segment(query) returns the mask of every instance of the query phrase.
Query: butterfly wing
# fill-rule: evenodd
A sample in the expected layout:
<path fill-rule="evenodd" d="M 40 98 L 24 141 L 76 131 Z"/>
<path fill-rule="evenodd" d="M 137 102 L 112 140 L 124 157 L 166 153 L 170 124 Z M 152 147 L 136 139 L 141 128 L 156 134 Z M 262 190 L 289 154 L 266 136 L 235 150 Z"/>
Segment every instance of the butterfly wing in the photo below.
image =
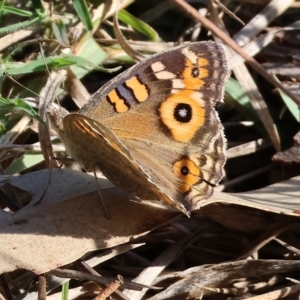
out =
<path fill-rule="evenodd" d="M 130 162 L 134 162 L 135 168 L 140 167 L 140 173 L 131 181 L 139 182 L 136 177 L 142 176 L 153 184 L 151 191 L 164 196 L 165 200 L 177 207 L 180 204 L 188 210 L 198 208 L 202 199 L 210 197 L 212 193 L 212 185 L 217 184 L 223 175 L 223 168 L 225 161 L 225 154 L 226 142 L 218 115 L 214 108 L 217 102 L 222 101 L 225 83 L 229 75 L 225 52 L 220 44 L 213 42 L 204 42 L 177 47 L 149 58 L 124 72 L 105 85 L 93 95 L 90 101 L 81 109 L 80 114 L 85 116 L 101 125 L 117 137 L 119 146 L 121 144 L 127 152 L 127 163 L 126 168 L 130 168 Z M 106 150 L 108 160 L 115 160 L 113 171 L 118 175 L 120 159 L 115 150 L 109 155 L 110 147 Z M 97 149 L 95 156 L 102 152 Z M 109 145 L 106 141 L 101 147 Z M 74 125 L 68 126 L 74 131 Z M 117 184 L 124 188 L 124 184 Z M 102 139 L 107 135 L 103 133 Z"/>
<path fill-rule="evenodd" d="M 142 199 L 153 200 L 163 200 L 172 205 L 183 212 L 188 215 L 188 213 L 185 208 L 181 203 L 173 203 L 167 195 L 152 181 L 151 177 L 147 176 L 143 166 L 138 163 L 124 144 L 105 126 L 98 122 L 80 114 L 69 114 L 63 120 L 63 130 L 59 133 L 70 155 L 82 166 L 88 171 L 93 171 L 100 169 L 105 176 L 113 183 L 117 186 L 132 194 L 137 196 Z"/>
<path fill-rule="evenodd" d="M 152 182 L 159 186 L 162 192 L 166 194 L 175 203 L 181 203 L 188 212 L 201 208 L 201 200 L 205 200 L 211 196 L 213 192 L 213 186 L 217 185 L 223 176 L 223 169 L 226 159 L 224 153 L 225 139 L 221 130 L 219 134 L 210 145 L 211 148 L 203 152 L 201 151 L 195 152 L 187 151 L 189 155 L 178 152 L 172 147 L 165 144 L 147 143 L 141 141 L 130 139 L 123 141 L 131 151 L 131 153 L 147 175 L 151 178 Z"/>

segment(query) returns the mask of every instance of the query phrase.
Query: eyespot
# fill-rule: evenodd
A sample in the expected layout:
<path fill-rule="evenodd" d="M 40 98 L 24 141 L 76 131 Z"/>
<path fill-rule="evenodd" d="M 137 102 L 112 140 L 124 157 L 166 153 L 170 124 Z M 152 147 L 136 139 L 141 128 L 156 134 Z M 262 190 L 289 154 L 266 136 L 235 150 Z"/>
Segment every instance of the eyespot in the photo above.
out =
<path fill-rule="evenodd" d="M 205 109 L 194 99 L 189 91 L 184 91 L 172 95 L 162 103 L 159 110 L 160 114 L 161 120 L 164 124 L 170 131 L 174 139 L 180 142 L 187 142 L 191 140 L 194 136 L 198 129 L 204 124 L 205 118 Z"/>
<path fill-rule="evenodd" d="M 182 157 L 180 160 L 176 161 L 173 165 L 173 169 L 174 173 L 179 180 L 179 183 L 178 188 L 179 192 L 183 194 L 189 192 L 192 186 L 199 182 L 201 172 L 199 168 L 194 161 L 187 157 Z"/>
<path fill-rule="evenodd" d="M 180 103 L 175 107 L 173 115 L 175 120 L 182 123 L 187 123 L 191 121 L 192 117 L 193 110 L 190 104 L 186 103 Z"/>
<path fill-rule="evenodd" d="M 198 67 L 194 67 L 193 69 L 192 67 L 191 73 L 192 77 L 197 78 L 198 78 L 199 74 L 199 68 Z"/>
<path fill-rule="evenodd" d="M 185 62 L 185 66 L 184 70 L 182 74 L 182 78 L 186 89 L 196 91 L 203 87 L 205 83 L 204 79 L 208 77 L 209 73 L 208 68 L 204 67 L 208 65 L 208 61 L 206 59 L 200 58 L 197 61 L 197 63 L 193 63 L 189 58 L 186 58 Z"/>

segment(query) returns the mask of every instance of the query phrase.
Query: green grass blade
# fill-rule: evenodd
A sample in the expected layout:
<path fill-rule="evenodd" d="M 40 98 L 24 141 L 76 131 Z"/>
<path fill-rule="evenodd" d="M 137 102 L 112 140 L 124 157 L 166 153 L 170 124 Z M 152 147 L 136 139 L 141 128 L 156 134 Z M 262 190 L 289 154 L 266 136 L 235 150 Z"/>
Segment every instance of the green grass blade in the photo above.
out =
<path fill-rule="evenodd" d="M 240 114 L 244 116 L 245 119 L 253 121 L 254 123 L 255 128 L 259 131 L 262 136 L 266 136 L 266 132 L 263 126 L 257 113 L 253 107 L 248 96 L 246 94 L 240 84 L 235 79 L 231 78 L 229 78 L 229 79 L 226 86 L 225 94 L 226 98 L 226 102 L 230 103 Z"/>
<path fill-rule="evenodd" d="M 12 163 L 5 169 L 5 174 L 12 175 L 19 173 L 25 170 L 38 164 L 43 161 L 44 161 L 44 158 L 42 154 L 40 153 L 33 153 L 28 152 L 28 153 L 22 155 Z"/>
<path fill-rule="evenodd" d="M 279 93 L 287 108 L 296 120 L 298 122 L 300 122 L 300 111 L 298 105 L 288 96 L 281 90 L 279 88 Z M 275 78 L 279 81 L 276 77 Z"/>
<path fill-rule="evenodd" d="M 72 1 L 75 11 L 76 11 L 79 18 L 89 32 L 90 31 L 94 28 L 93 27 L 92 18 L 91 18 L 86 1 L 84 0 L 74 0 Z"/>
<path fill-rule="evenodd" d="M 40 117 L 37 113 L 32 106 L 31 106 L 25 101 L 21 99 L 15 99 L 12 101 L 11 101 L 0 96 L 0 107 L 2 111 L 9 111 L 13 110 L 22 111 L 26 113 L 32 117 L 36 119 L 43 124 L 46 125 L 45 123 Z"/>
<path fill-rule="evenodd" d="M 29 20 L 15 24 L 11 25 L 1 28 L 0 29 L 0 34 L 6 33 L 10 32 L 15 31 L 26 28 L 30 26 L 34 25 L 43 21 L 45 21 L 46 17 L 47 16 L 44 16 L 40 15 L 31 20 Z"/>
<path fill-rule="evenodd" d="M 97 66 L 102 63 L 107 58 L 107 54 L 106 53 L 93 38 L 89 38 L 79 52 L 77 58 L 83 60 L 87 59 L 91 62 L 90 63 L 85 65 L 80 66 L 79 64 L 75 65 L 74 64 L 71 68 L 74 73 L 79 78 L 81 78 L 91 71 L 93 69 L 98 68 Z"/>
<path fill-rule="evenodd" d="M 69 282 L 68 280 L 67 282 L 65 282 L 62 286 L 62 298 L 60 299 L 64 300 L 68 300 L 69 283 Z"/>
<path fill-rule="evenodd" d="M 17 7 L 12 7 L 4 5 L 2 7 L 2 12 L 9 13 L 16 15 L 27 17 L 33 17 L 34 14 L 31 12 L 26 10 L 15 8 Z"/>
<path fill-rule="evenodd" d="M 144 22 L 137 18 L 132 15 L 126 11 L 125 10 L 121 10 L 118 12 L 118 16 L 119 20 L 126 24 L 130 25 L 132 28 L 148 37 L 151 41 L 159 41 L 161 40 L 159 36 L 154 29 Z"/>
<path fill-rule="evenodd" d="M 47 57 L 43 60 L 44 59 L 38 59 L 25 64 L 18 63 L 12 62 L 13 63 L 8 62 L 4 64 L 3 69 L 0 69 L 0 75 L 7 73 L 10 75 L 18 75 L 30 73 L 47 70 L 45 64 L 45 62 L 50 70 L 55 70 L 77 64 L 81 65 L 92 64 L 88 61 L 72 56 L 64 55 L 60 57 Z"/>
<path fill-rule="evenodd" d="M 55 36 L 58 42 L 62 45 L 66 47 L 70 46 L 69 45 L 69 42 L 68 37 L 67 30 L 65 26 L 65 25 L 61 19 L 58 20 L 53 22 L 52 23 L 52 28 Z"/>
<path fill-rule="evenodd" d="M 257 122 L 260 120 L 248 97 L 239 83 L 235 79 L 231 78 L 230 77 L 227 83 L 225 94 L 226 92 L 226 99 L 239 111 L 243 114 L 246 118 L 255 122 Z"/>
<path fill-rule="evenodd" d="M 3 9 L 5 1 L 6 0 L 1 0 L 0 3 L 0 15 L 2 15 L 4 10 Z"/>

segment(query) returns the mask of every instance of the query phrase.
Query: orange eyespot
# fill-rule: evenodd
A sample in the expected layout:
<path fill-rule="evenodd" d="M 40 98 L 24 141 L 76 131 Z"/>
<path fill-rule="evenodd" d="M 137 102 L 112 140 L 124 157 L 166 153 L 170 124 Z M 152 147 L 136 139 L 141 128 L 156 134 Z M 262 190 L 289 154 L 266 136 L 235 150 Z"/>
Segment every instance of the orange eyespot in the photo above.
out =
<path fill-rule="evenodd" d="M 198 62 L 197 62 L 200 67 L 208 66 L 209 65 L 209 61 L 206 59 L 202 57 L 200 57 L 199 59 L 198 57 Z"/>
<path fill-rule="evenodd" d="M 176 94 L 171 95 L 168 99 L 161 104 L 160 111 L 161 120 L 167 127 L 171 132 L 174 139 L 180 142 L 187 142 L 191 140 L 194 136 L 198 129 L 204 124 L 205 118 L 205 110 L 196 100 L 191 97 L 191 93 L 188 91 L 183 91 Z"/>
<path fill-rule="evenodd" d="M 189 192 L 192 186 L 198 182 L 201 172 L 198 166 L 191 159 L 187 158 L 182 158 L 174 163 L 173 168 L 174 173 L 178 178 L 179 180 L 178 191 L 183 194 Z"/>
<path fill-rule="evenodd" d="M 208 77 L 209 76 L 209 72 L 208 71 L 204 66 L 208 65 L 208 61 L 205 59 L 202 58 L 198 59 L 198 64 L 193 64 L 191 60 L 187 59 L 186 60 L 185 64 L 185 68 L 182 74 L 183 79 L 185 86 L 186 89 L 191 90 L 199 90 L 204 84 L 205 83 L 203 79 Z"/>

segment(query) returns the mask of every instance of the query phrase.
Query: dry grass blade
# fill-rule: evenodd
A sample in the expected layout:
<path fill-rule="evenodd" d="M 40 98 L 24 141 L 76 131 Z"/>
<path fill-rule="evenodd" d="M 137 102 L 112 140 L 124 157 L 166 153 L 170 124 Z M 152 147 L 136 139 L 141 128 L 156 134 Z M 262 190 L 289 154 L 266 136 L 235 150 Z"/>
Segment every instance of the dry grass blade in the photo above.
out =
<path fill-rule="evenodd" d="M 7 144 L 9 145 L 0 145 L 0 150 L 6 150 L 18 152 L 33 151 L 41 151 L 41 147 L 39 143 L 36 144 L 28 145 Z M 53 151 L 64 151 L 65 149 L 65 147 L 63 146 L 53 145 Z"/>
<path fill-rule="evenodd" d="M 280 151 L 281 147 L 281 144 L 278 132 L 276 127 L 261 93 L 259 92 L 256 84 L 245 65 L 244 64 L 240 64 L 233 69 L 234 74 L 248 96 L 254 109 L 255 109 L 264 125 L 274 146 L 277 151 Z"/>
<path fill-rule="evenodd" d="M 259 116 L 266 129 L 273 144 L 276 150 L 280 152 L 281 144 L 278 132 L 273 120 L 268 110 L 268 108 L 256 84 L 245 65 L 241 62 L 239 65 L 235 65 L 233 69 L 233 73 L 246 94 L 248 96 L 253 107 Z M 212 14 L 215 16 L 214 23 L 219 24 L 219 28 L 222 28 L 225 33 L 226 31 L 222 22 L 218 17 L 216 12 Z M 228 48 L 228 53 L 229 51 L 231 57 L 234 56 L 234 51 L 230 48 Z"/>
<path fill-rule="evenodd" d="M 30 29 L 32 30 L 20 30 L 9 34 L 0 38 L 0 51 L 2 51 L 7 48 L 13 45 L 21 40 L 25 39 L 27 37 L 31 36 L 34 32 L 34 30 Z"/>
<path fill-rule="evenodd" d="M 12 144 L 22 132 L 26 129 L 28 125 L 31 121 L 31 118 L 27 116 L 24 116 L 11 130 L 2 136 L 0 138 L 0 145 L 8 144 Z M 1 151 L 0 154 L 0 158 L 3 158 L 7 152 L 8 151 Z"/>
<path fill-rule="evenodd" d="M 101 276 L 85 273 L 79 271 L 64 269 L 58 269 L 48 272 L 51 274 L 58 277 L 65 278 L 72 278 L 80 280 L 90 280 L 109 286 L 114 280 L 115 279 L 109 278 L 105 278 Z M 124 282 L 124 279 L 120 280 L 119 282 L 121 286 L 122 284 L 124 288 L 131 289 L 139 291 L 143 289 L 144 288 L 154 288 L 150 286 L 143 284 L 131 282 Z"/>
<path fill-rule="evenodd" d="M 260 31 L 264 30 L 269 23 L 284 12 L 286 10 L 294 3 L 294 0 L 283 1 L 279 0 L 272 0 L 264 7 L 262 11 L 258 14 L 240 30 L 237 34 L 232 37 L 238 45 L 242 47 L 248 44 Z"/>
<path fill-rule="evenodd" d="M 273 144 L 276 150 L 280 152 L 281 144 L 279 134 L 275 124 L 271 116 L 263 97 L 259 91 L 256 83 L 253 79 L 251 75 L 246 67 L 243 63 L 235 64 L 233 69 L 233 73 L 246 94 L 248 96 L 253 107 L 259 116 L 266 129 Z M 237 41 L 241 34 L 243 36 L 243 32 L 237 34 L 233 39 L 238 43 Z M 234 52 L 231 48 L 227 48 L 232 58 L 234 56 Z M 219 19 L 218 21 L 219 27 L 223 29 L 224 32 L 226 32 L 225 28 L 223 28 L 222 23 Z M 251 30 L 244 30 L 247 34 L 251 35 Z M 246 25 L 242 30 L 246 27 Z"/>
<path fill-rule="evenodd" d="M 67 82 L 71 97 L 72 97 L 78 108 L 80 108 L 87 102 L 90 97 L 90 95 L 84 86 L 74 73 L 71 68 L 67 68 Z"/>
<path fill-rule="evenodd" d="M 226 13 L 239 22 L 243 25 L 245 25 L 245 23 L 233 13 L 225 6 L 218 0 L 211 0 L 211 2 L 218 6 L 222 11 Z"/>
<path fill-rule="evenodd" d="M 93 267 L 106 261 L 118 255 L 120 255 L 143 245 L 145 245 L 143 243 L 141 244 L 136 244 L 130 245 L 132 244 L 126 245 L 127 244 L 123 245 L 117 246 L 112 249 L 108 250 L 100 255 L 96 255 L 91 258 L 92 259 L 85 260 L 85 265 L 86 263 L 89 267 Z"/>
<path fill-rule="evenodd" d="M 202 205 L 207 205 L 210 203 L 218 202 L 222 202 L 240 205 L 277 213 L 282 214 L 299 217 L 299 211 L 300 206 L 299 199 L 299 186 L 300 176 L 284 181 L 257 190 L 234 194 L 215 192 L 212 198 L 205 201 Z"/>
<path fill-rule="evenodd" d="M 124 282 L 124 279 L 120 276 L 118 274 L 118 277 L 109 284 L 98 296 L 93 299 L 96 300 L 104 300 L 111 296 Z"/>
<path fill-rule="evenodd" d="M 39 114 L 42 120 L 46 120 L 47 116 L 47 107 L 54 101 L 56 91 L 59 85 L 65 80 L 66 72 L 61 70 L 59 73 L 52 73 L 49 78 L 44 88 L 41 92 L 40 95 Z M 48 128 L 43 124 L 39 123 L 38 125 L 39 139 L 41 144 L 41 148 L 46 162 L 49 167 L 51 161 L 54 165 L 54 166 L 59 167 L 53 160 L 54 154 Z"/>
<path fill-rule="evenodd" d="M 217 36 L 222 40 L 235 51 L 242 56 L 251 67 L 258 72 L 267 80 L 275 86 L 283 91 L 292 99 L 300 106 L 300 98 L 294 94 L 284 87 L 281 83 L 277 81 L 269 74 L 266 71 L 257 61 L 250 56 L 245 53 L 232 39 L 216 26 L 206 18 L 201 16 L 196 10 L 187 3 L 182 0 L 173 0 L 176 4 L 188 14 L 192 16 L 192 17 L 200 22 Z"/>
<path fill-rule="evenodd" d="M 257 152 L 266 148 L 270 146 L 271 144 L 270 142 L 262 139 L 260 139 L 255 141 L 254 141 L 237 146 L 231 148 L 227 150 L 227 159 L 230 159 L 235 157 L 239 157 L 245 155 L 247 155 L 253 153 L 257 153 Z"/>
<path fill-rule="evenodd" d="M 130 46 L 128 42 L 127 42 L 120 29 L 117 16 L 117 11 L 115 11 L 113 19 L 114 30 L 117 40 L 121 46 L 124 51 L 131 57 L 136 61 L 142 61 L 145 57 L 140 53 Z"/>
<path fill-rule="evenodd" d="M 300 250 L 293 246 L 288 244 L 281 240 L 277 238 L 274 238 L 274 242 L 275 241 L 287 248 L 287 249 L 293 253 L 297 254 L 295 255 L 300 255 Z M 299 283 L 298 281 L 297 283 Z"/>
<path fill-rule="evenodd" d="M 248 300 L 261 300 L 276 299 L 280 299 L 283 297 L 290 297 L 294 295 L 299 295 L 300 289 L 300 284 L 288 287 L 287 287 L 280 289 L 267 293 L 262 296 L 257 296 L 249 297 Z"/>
<path fill-rule="evenodd" d="M 238 281 L 238 279 L 243 277 L 244 273 L 249 278 L 261 277 L 270 275 L 275 271 L 277 274 L 287 272 L 293 268 L 300 269 L 300 262 L 298 261 L 289 262 L 285 261 L 244 260 L 242 261 L 219 264 L 218 266 L 205 266 L 184 271 L 180 276 L 182 279 L 168 287 L 167 289 L 153 297 L 149 298 L 152 300 L 175 299 L 182 299 L 195 298 L 212 293 L 206 289 L 202 289 L 201 286 L 218 287 L 229 285 L 234 279 Z"/>
<path fill-rule="evenodd" d="M 134 282 L 142 283 L 144 284 L 148 283 L 152 283 L 160 273 L 182 253 L 186 247 L 192 243 L 198 236 L 202 229 L 198 229 L 192 234 L 182 239 L 182 240 L 171 246 L 157 258 L 153 261 L 151 265 L 141 273 L 138 277 L 134 279 Z M 142 292 L 125 291 L 124 294 L 132 300 L 138 300 L 142 298 L 147 291 L 145 288 Z"/>
<path fill-rule="evenodd" d="M 294 222 L 290 220 L 281 221 L 280 219 L 280 221 L 276 223 L 269 226 L 268 227 L 266 231 L 251 245 L 249 245 L 249 247 L 245 252 L 245 253 L 238 258 L 241 259 L 245 259 L 248 257 L 252 256 L 254 252 L 256 252 L 273 239 L 278 236 L 285 231 L 286 231 L 294 227 L 295 227 L 299 226 L 299 222 Z"/>
<path fill-rule="evenodd" d="M 268 46 L 274 39 L 279 31 L 284 30 L 284 28 L 282 29 L 275 29 L 266 33 L 267 34 L 262 34 L 255 38 L 243 47 L 243 50 L 249 55 L 253 57 L 257 54 L 264 48 Z M 229 65 L 231 69 L 238 65 L 244 61 L 243 57 L 236 53 L 231 53 L 231 55 L 229 58 Z"/>

